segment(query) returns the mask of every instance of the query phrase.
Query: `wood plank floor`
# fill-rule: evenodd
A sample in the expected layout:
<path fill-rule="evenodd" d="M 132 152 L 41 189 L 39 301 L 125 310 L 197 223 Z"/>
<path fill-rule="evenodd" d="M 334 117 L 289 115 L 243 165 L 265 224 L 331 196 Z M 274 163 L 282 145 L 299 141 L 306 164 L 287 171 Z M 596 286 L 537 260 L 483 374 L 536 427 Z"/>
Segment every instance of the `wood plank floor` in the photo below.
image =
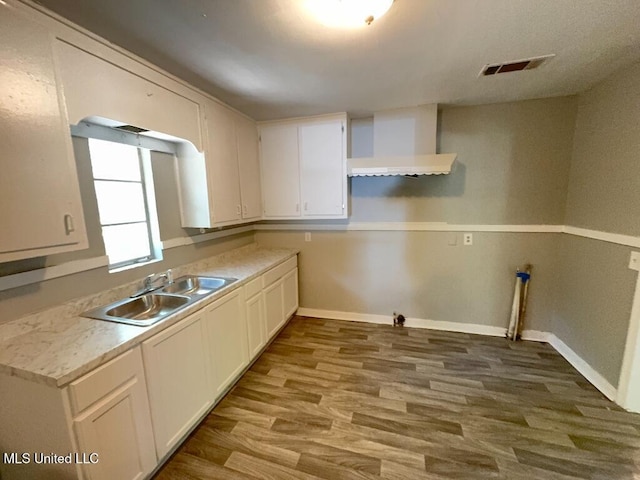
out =
<path fill-rule="evenodd" d="M 594 479 L 611 480 L 640 478 L 640 415 L 629 414 L 605 398 L 548 345 L 534 342 L 509 342 L 502 338 L 340 321 L 295 317 L 240 381 L 157 474 L 156 480 L 183 479 L 378 479 L 401 480 L 408 479 Z"/>

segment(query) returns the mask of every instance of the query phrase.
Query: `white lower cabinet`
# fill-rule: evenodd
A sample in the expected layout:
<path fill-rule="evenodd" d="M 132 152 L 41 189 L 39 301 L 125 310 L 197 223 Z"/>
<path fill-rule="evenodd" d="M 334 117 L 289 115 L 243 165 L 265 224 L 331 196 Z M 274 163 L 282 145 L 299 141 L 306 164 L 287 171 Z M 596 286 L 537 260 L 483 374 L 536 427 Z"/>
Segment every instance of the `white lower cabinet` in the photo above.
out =
<path fill-rule="evenodd" d="M 298 296 L 298 269 L 296 268 L 285 275 L 282 280 L 283 300 L 283 307 L 285 320 L 286 320 L 297 311 L 299 305 Z"/>
<path fill-rule="evenodd" d="M 261 350 L 265 346 L 267 339 L 266 322 L 264 308 L 264 299 L 261 291 L 245 301 L 248 335 L 249 356 L 252 360 Z"/>
<path fill-rule="evenodd" d="M 271 338 L 275 334 L 286 319 L 284 315 L 283 296 L 282 281 L 280 280 L 265 289 L 264 292 L 264 299 L 266 316 L 267 334 L 267 338 Z"/>
<path fill-rule="evenodd" d="M 269 271 L 263 275 L 263 290 L 267 331 L 267 338 L 269 339 L 283 326 L 286 321 L 298 309 L 298 295 L 297 258 L 293 258 Z"/>
<path fill-rule="evenodd" d="M 240 374 L 247 365 L 249 360 L 249 352 L 247 342 L 247 327 L 244 306 L 243 289 L 238 289 L 214 302 L 206 308 L 205 321 L 205 330 L 209 348 L 210 370 L 212 374 L 214 397 L 219 397 L 225 390 Z"/>
<path fill-rule="evenodd" d="M 93 480 L 112 479 L 132 480 L 145 478 L 155 467 L 157 462 L 140 348 L 135 348 L 69 385 L 72 409 L 80 411 L 73 421 L 81 455 L 79 459 L 87 463 L 83 465 L 85 478 Z"/>
<path fill-rule="evenodd" d="M 146 373 L 157 454 L 160 459 L 173 447 L 206 412 L 213 402 L 209 371 L 204 313 L 200 311 L 159 333 L 143 343 L 142 348 Z"/>

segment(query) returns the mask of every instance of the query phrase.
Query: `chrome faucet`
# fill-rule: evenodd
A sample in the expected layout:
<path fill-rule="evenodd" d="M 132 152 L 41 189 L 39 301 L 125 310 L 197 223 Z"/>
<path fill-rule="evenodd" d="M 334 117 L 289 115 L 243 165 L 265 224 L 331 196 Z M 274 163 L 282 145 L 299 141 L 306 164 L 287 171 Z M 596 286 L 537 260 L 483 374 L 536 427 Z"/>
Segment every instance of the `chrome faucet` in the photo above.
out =
<path fill-rule="evenodd" d="M 159 280 L 164 280 L 161 286 L 164 286 L 173 283 L 173 277 L 171 269 L 169 269 L 164 272 L 159 273 L 155 274 L 151 274 L 144 278 L 143 283 L 143 288 L 153 289 L 153 284 Z"/>
<path fill-rule="evenodd" d="M 131 297 L 135 297 L 140 296 L 155 290 L 162 287 L 173 283 L 173 274 L 171 269 L 169 269 L 164 272 L 150 274 L 143 279 L 141 289 L 133 294 L 132 293 Z M 161 284 L 157 286 L 153 286 L 157 281 L 163 280 Z"/>

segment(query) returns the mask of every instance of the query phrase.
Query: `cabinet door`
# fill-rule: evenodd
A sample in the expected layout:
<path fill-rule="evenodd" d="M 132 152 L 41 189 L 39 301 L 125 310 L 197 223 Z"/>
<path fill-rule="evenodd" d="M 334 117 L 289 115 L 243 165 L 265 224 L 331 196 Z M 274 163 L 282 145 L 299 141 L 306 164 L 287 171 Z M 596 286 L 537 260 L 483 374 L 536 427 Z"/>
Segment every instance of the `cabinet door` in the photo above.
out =
<path fill-rule="evenodd" d="M 282 281 L 281 279 L 264 289 L 264 293 L 265 310 L 267 329 L 267 338 L 270 339 L 274 336 L 284 321 L 284 315 L 283 294 Z"/>
<path fill-rule="evenodd" d="M 264 218 L 300 217 L 300 186 L 298 156 L 298 133 L 296 124 L 273 124 L 260 126 L 260 156 L 264 214 Z"/>
<path fill-rule="evenodd" d="M 342 216 L 345 210 L 346 174 L 346 163 L 344 145 L 344 122 L 339 119 L 325 122 L 319 122 L 301 123 L 299 127 L 300 174 L 302 198 L 302 210 L 303 216 Z"/>
<path fill-rule="evenodd" d="M 261 217 L 262 213 L 262 193 L 260 175 L 260 167 L 258 151 L 259 146 L 257 128 L 254 122 L 238 115 L 236 119 L 237 150 L 238 154 L 238 163 L 240 175 L 240 185 L 242 205 L 242 216 L 243 220 L 257 219 Z"/>
<path fill-rule="evenodd" d="M 124 480 L 143 479 L 155 468 L 157 461 L 153 443 L 153 435 L 148 412 L 147 394 L 144 383 L 140 378 L 133 378 L 121 388 L 89 409 L 74 421 L 75 429 L 78 437 L 80 450 L 87 457 L 80 460 L 90 461 L 95 460 L 89 455 L 93 452 L 98 453 L 97 463 L 84 465 L 84 473 L 90 480 L 101 480 L 120 479 Z"/>
<path fill-rule="evenodd" d="M 143 343 L 143 353 L 157 453 L 160 459 L 169 451 L 207 410 L 212 402 L 212 389 L 208 372 L 204 324 L 200 312 L 166 329 Z"/>
<path fill-rule="evenodd" d="M 264 301 L 262 293 L 259 293 L 245 302 L 248 334 L 249 355 L 252 360 L 266 344 L 266 323 L 264 311 Z"/>
<path fill-rule="evenodd" d="M 206 309 L 206 332 L 209 348 L 210 369 L 213 373 L 214 383 L 214 394 L 216 398 L 233 382 L 247 364 L 249 359 L 246 322 L 244 311 L 244 300 L 241 294 L 243 290 L 239 289 L 215 302 Z"/>
<path fill-rule="evenodd" d="M 299 303 L 298 300 L 298 270 L 297 268 L 287 273 L 283 278 L 283 298 L 284 318 L 287 319 L 297 311 Z"/>
<path fill-rule="evenodd" d="M 88 247 L 75 162 L 71 145 L 71 138 L 54 67 L 52 37 L 45 27 L 30 19 L 25 14 L 2 2 L 0 6 L 0 63 L 2 71 L 2 83 L 0 89 L 0 143 L 2 147 L 2 173 L 0 177 L 0 204 L 2 208 L 0 215 L 0 262 L 39 256 Z"/>
<path fill-rule="evenodd" d="M 208 177 L 211 187 L 211 199 L 215 224 L 227 223 L 240 220 L 242 215 L 241 208 L 240 185 L 234 116 L 232 112 L 215 102 L 209 101 L 205 105 L 208 146 L 206 153 L 206 158 Z"/>

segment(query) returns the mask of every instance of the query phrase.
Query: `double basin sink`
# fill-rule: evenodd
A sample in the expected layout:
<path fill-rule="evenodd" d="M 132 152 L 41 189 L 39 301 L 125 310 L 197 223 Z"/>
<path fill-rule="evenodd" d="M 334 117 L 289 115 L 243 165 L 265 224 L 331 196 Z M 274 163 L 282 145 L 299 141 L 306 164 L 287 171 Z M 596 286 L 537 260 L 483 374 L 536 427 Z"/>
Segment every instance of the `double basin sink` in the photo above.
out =
<path fill-rule="evenodd" d="M 112 303 L 83 313 L 82 316 L 90 318 L 140 326 L 149 326 L 186 307 L 198 300 L 215 292 L 237 281 L 235 278 L 195 276 L 183 276 L 171 283 L 146 293 L 121 300 Z"/>

